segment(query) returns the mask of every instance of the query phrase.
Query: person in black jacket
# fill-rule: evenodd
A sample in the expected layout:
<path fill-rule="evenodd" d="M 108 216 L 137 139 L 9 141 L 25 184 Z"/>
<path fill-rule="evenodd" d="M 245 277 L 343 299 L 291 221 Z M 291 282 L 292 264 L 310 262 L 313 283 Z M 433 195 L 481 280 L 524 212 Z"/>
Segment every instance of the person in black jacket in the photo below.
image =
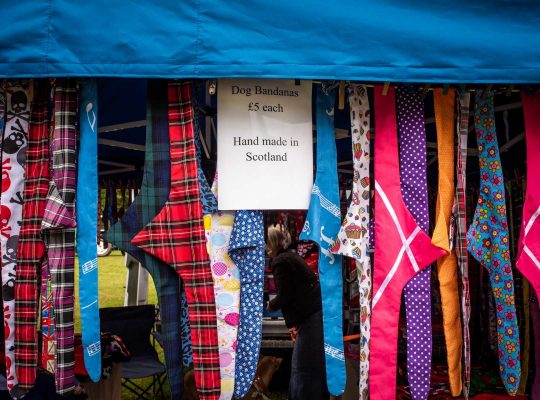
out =
<path fill-rule="evenodd" d="M 284 229 L 276 226 L 271 226 L 268 230 L 268 237 L 266 251 L 272 259 L 271 266 L 278 295 L 268 303 L 268 311 L 281 310 L 294 343 L 292 359 L 291 377 L 289 387 L 288 400 L 327 400 L 329 397 L 326 384 L 326 379 L 322 321 L 322 307 L 320 286 L 316 276 L 301 256 L 287 249 L 290 243 L 290 236 Z"/>

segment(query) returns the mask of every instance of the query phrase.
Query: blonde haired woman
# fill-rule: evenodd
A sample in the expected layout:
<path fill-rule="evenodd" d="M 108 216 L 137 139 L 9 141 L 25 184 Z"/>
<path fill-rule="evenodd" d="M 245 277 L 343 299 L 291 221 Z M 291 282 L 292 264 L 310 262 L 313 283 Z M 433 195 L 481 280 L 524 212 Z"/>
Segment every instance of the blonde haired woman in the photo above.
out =
<path fill-rule="evenodd" d="M 276 225 L 269 227 L 266 251 L 272 259 L 271 265 L 277 290 L 277 296 L 269 302 L 268 311 L 275 311 L 281 309 L 287 326 L 294 342 L 288 400 L 328 400 L 326 382 L 322 322 L 322 308 L 320 288 L 318 280 L 303 258 L 288 249 L 291 241 L 289 233 L 282 227 Z"/>

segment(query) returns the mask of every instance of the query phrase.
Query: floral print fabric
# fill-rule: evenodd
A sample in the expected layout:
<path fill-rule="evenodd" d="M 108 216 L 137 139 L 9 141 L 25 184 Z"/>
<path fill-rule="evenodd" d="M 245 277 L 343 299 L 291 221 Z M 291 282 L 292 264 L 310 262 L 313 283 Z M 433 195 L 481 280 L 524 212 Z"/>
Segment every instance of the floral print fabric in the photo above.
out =
<path fill-rule="evenodd" d="M 475 119 L 475 126 L 479 155 L 480 177 L 481 183 L 478 201 L 473 221 L 467 234 L 469 252 L 487 269 L 496 305 L 498 350 L 500 375 L 509 394 L 515 395 L 519 385 L 520 375 L 520 348 L 515 306 L 513 274 L 510 262 L 509 237 L 506 213 L 505 192 L 501 164 L 495 127 L 495 120 L 493 104 L 493 92 L 484 95 L 478 92 L 476 96 Z"/>

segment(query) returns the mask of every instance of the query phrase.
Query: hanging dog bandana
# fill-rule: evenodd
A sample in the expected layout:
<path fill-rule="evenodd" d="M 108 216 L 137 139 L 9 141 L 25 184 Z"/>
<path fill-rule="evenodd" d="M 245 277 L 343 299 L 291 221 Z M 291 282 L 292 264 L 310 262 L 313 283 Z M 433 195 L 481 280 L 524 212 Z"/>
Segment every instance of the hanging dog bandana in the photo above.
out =
<path fill-rule="evenodd" d="M 406 283 L 420 271 L 445 253 L 442 249 L 432 245 L 429 237 L 416 223 L 401 197 L 395 112 L 395 89 L 390 87 L 386 96 L 382 95 L 382 86 L 376 86 L 375 91 L 376 128 L 377 132 L 375 142 L 375 254 L 373 276 L 372 324 L 371 333 L 370 364 L 370 399 L 375 400 L 385 400 L 395 398 L 396 392 L 397 340 L 401 293 Z"/>
<path fill-rule="evenodd" d="M 6 121 L 4 127 L 2 146 L 2 184 L 0 202 L 0 252 L 2 256 L 2 293 L 7 387 L 10 392 L 17 383 L 17 379 L 15 367 L 15 298 L 14 293 L 16 273 L 16 259 L 22 209 L 22 194 L 24 186 L 24 170 L 30 113 L 30 100 L 28 96 L 28 82 L 18 82 L 16 83 L 8 83 L 6 87 Z"/>
<path fill-rule="evenodd" d="M 56 362 L 55 360 L 56 354 L 55 331 L 54 310 L 51 278 L 48 263 L 44 263 L 42 266 L 41 275 L 41 330 L 42 334 L 41 339 L 42 343 L 41 362 L 41 366 L 50 373 L 54 375 L 56 368 Z"/>
<path fill-rule="evenodd" d="M 351 126 L 353 163 L 354 174 L 352 192 L 352 199 L 332 251 L 333 253 L 351 257 L 356 259 L 356 263 L 359 288 L 359 302 L 361 312 L 360 327 L 361 332 L 360 347 L 360 374 L 359 385 L 360 399 L 368 399 L 369 395 L 368 387 L 371 295 L 371 263 L 369 251 L 369 219 L 370 213 L 369 209 L 370 183 L 369 179 L 370 155 L 370 110 L 366 86 L 351 84 L 349 88 L 349 95 Z"/>
<path fill-rule="evenodd" d="M 493 104 L 493 92 L 484 95 L 476 93 L 475 118 L 475 126 L 479 155 L 480 177 L 480 192 L 474 218 L 467 234 L 468 248 L 470 252 L 488 272 L 496 305 L 499 354 L 499 367 L 501 377 L 509 394 L 514 395 L 519 385 L 520 376 L 519 339 L 515 306 L 513 275 L 510 260 L 508 227 L 506 215 L 505 192 L 500 158 L 495 127 L 495 118 Z"/>
<path fill-rule="evenodd" d="M 77 152 L 76 148 L 77 134 L 76 130 L 78 101 L 76 81 L 72 79 L 62 79 L 56 81 L 55 94 L 55 127 L 51 144 L 51 157 L 52 173 L 44 216 L 41 225 L 44 240 L 48 251 L 48 255 L 55 323 L 56 358 L 56 368 L 55 373 L 57 393 L 62 394 L 70 394 L 74 388 L 74 280 L 75 234 L 76 223 L 75 214 L 75 196 L 77 172 Z"/>
<path fill-rule="evenodd" d="M 457 158 L 457 172 L 456 195 L 454 199 L 453 212 L 456 222 L 455 249 L 459 268 L 461 275 L 461 312 L 463 320 L 463 393 L 465 398 L 468 398 L 469 394 L 471 370 L 470 351 L 470 341 L 469 324 L 471 308 L 470 307 L 470 300 L 468 270 L 468 256 L 466 235 L 467 231 L 466 183 L 467 142 L 468 136 L 469 114 L 470 93 L 464 93 L 460 95 L 459 104 L 459 110 L 457 146 L 458 151 Z"/>
<path fill-rule="evenodd" d="M 182 397 L 183 390 L 182 349 L 184 344 L 181 339 L 181 317 L 183 313 L 181 309 L 180 281 L 177 273 L 165 263 L 131 244 L 131 239 L 160 211 L 162 204 L 168 199 L 170 184 L 170 153 L 167 110 L 167 86 L 166 81 L 158 80 L 148 80 L 148 98 L 144 173 L 140 192 L 121 219 L 107 231 L 106 236 L 107 240 L 128 253 L 144 266 L 151 275 L 155 285 L 159 303 L 161 322 L 161 334 L 167 370 L 167 375 L 173 399 L 178 399 Z"/>
<path fill-rule="evenodd" d="M 537 296 L 540 296 L 540 221 L 538 218 L 540 215 L 540 190 L 538 186 L 540 174 L 540 95 L 537 93 L 529 95 L 522 91 L 522 101 L 525 121 L 527 154 L 527 178 L 526 193 L 519 244 L 517 261 L 516 265 L 531 284 Z"/>
<path fill-rule="evenodd" d="M 98 210 L 97 205 L 98 188 L 97 169 L 97 132 L 98 122 L 97 85 L 95 80 L 85 80 L 80 82 L 80 139 L 79 162 L 77 186 L 77 250 L 79 261 L 79 287 L 82 334 L 85 367 L 91 379 L 96 383 L 101 377 L 101 358 L 100 327 L 98 293 L 98 270 L 96 236 L 98 232 L 97 221 Z"/>
<path fill-rule="evenodd" d="M 401 193 L 406 207 L 420 228 L 427 233 L 429 229 L 426 147 L 426 136 L 424 124 L 424 109 L 423 98 L 421 94 L 404 87 L 397 87 L 397 120 L 400 145 L 399 150 Z M 426 399 L 429 391 L 431 368 L 432 339 L 430 279 L 431 275 L 431 268 L 425 268 L 408 282 L 404 290 L 407 330 L 407 373 L 413 399 Z"/>
<path fill-rule="evenodd" d="M 194 109 L 195 114 L 194 119 L 194 138 L 197 160 L 197 172 L 201 198 L 203 213 L 203 215 L 209 215 L 218 212 L 218 205 L 217 200 L 209 185 L 203 170 L 202 168 L 201 145 L 199 126 L 199 105 L 197 93 L 198 88 L 195 90 Z"/>
<path fill-rule="evenodd" d="M 446 251 L 448 255 L 439 259 L 437 263 L 438 276 L 442 306 L 444 332 L 447 352 L 448 371 L 451 396 L 459 396 L 462 388 L 461 379 L 461 363 L 462 337 L 460 315 L 460 307 L 458 290 L 457 261 L 456 256 L 450 246 L 449 232 L 451 221 L 452 206 L 455 194 L 454 185 L 454 123 L 455 93 L 452 89 L 445 95 L 441 89 L 434 89 L 434 104 L 437 135 L 438 161 L 439 168 L 436 210 L 436 224 L 433 234 L 432 242 Z"/>
<path fill-rule="evenodd" d="M 215 302 L 212 277 L 205 245 L 205 239 L 199 188 L 197 180 L 197 166 L 193 134 L 193 110 L 191 100 L 191 82 L 169 82 L 168 92 L 171 175 L 171 190 L 167 201 L 157 216 L 141 231 L 132 240 L 132 244 L 157 257 L 174 268 L 183 280 L 188 303 L 195 373 L 195 380 L 201 400 L 219 398 L 220 390 L 219 359 Z"/>
<path fill-rule="evenodd" d="M 233 397 L 235 368 L 235 350 L 237 346 L 237 337 L 239 318 L 240 284 L 240 278 L 238 269 L 228 254 L 229 243 L 233 226 L 235 212 L 218 211 L 210 215 L 205 215 L 204 220 L 207 239 L 207 244 L 214 283 L 214 289 L 216 301 L 217 327 L 218 331 L 221 384 L 221 400 L 229 400 Z M 212 187 L 213 195 L 218 196 L 218 176 L 216 173 Z"/>
<path fill-rule="evenodd" d="M 234 397 L 239 398 L 244 397 L 254 381 L 259 356 L 262 337 L 262 322 L 263 304 L 265 255 L 264 226 L 263 214 L 261 211 L 241 210 L 236 212 L 228 250 L 229 256 L 238 269 L 241 283 L 240 290 L 240 314 L 236 352 L 236 357 L 234 389 Z"/>
<path fill-rule="evenodd" d="M 337 159 L 334 129 L 334 118 L 335 88 L 324 88 L 318 85 L 316 101 L 317 139 L 317 166 L 316 177 L 312 191 L 310 205 L 305 224 L 299 239 L 315 241 L 319 246 L 319 274 L 322 298 L 324 343 L 326 364 L 327 383 L 329 392 L 334 396 L 339 396 L 343 393 L 346 380 L 342 325 L 343 321 L 342 308 L 342 256 L 332 254 L 330 250 L 340 229 L 341 223 L 341 214 L 339 204 L 339 192 L 337 172 Z"/>

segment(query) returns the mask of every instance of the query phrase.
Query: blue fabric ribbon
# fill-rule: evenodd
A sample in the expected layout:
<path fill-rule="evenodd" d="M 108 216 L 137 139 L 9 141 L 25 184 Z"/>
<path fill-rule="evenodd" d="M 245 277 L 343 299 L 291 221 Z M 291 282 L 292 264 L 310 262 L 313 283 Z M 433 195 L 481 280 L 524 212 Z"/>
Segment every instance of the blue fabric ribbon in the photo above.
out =
<path fill-rule="evenodd" d="M 342 325 L 342 295 L 343 291 L 342 272 L 342 256 L 332 254 L 330 250 L 341 227 L 341 214 L 339 204 L 339 191 L 337 169 L 337 158 L 334 129 L 334 120 L 335 88 L 317 87 L 316 100 L 317 146 L 317 166 L 315 182 L 313 186 L 310 204 L 305 224 L 299 239 L 315 241 L 319 246 L 319 274 L 322 297 L 324 343 L 326 363 L 327 383 L 329 391 L 334 397 L 343 394 L 346 380 Z"/>
<path fill-rule="evenodd" d="M 98 295 L 98 270 L 96 237 L 98 230 L 97 224 L 98 216 L 97 139 L 97 119 L 98 113 L 96 80 L 81 81 L 80 88 L 80 146 L 77 188 L 77 206 L 76 210 L 78 223 L 77 236 L 77 249 L 79 261 L 79 284 L 80 310 L 82 326 L 82 340 L 86 370 L 93 381 L 98 381 L 101 376 L 101 360 L 100 325 Z"/>
<path fill-rule="evenodd" d="M 243 398 L 250 388 L 254 379 L 258 361 L 262 337 L 262 322 L 265 260 L 264 253 L 264 226 L 263 215 L 261 211 L 240 210 L 236 214 L 230 240 L 228 254 L 239 269 L 241 285 L 240 300 L 240 315 L 237 344 L 234 394 L 235 398 Z"/>

